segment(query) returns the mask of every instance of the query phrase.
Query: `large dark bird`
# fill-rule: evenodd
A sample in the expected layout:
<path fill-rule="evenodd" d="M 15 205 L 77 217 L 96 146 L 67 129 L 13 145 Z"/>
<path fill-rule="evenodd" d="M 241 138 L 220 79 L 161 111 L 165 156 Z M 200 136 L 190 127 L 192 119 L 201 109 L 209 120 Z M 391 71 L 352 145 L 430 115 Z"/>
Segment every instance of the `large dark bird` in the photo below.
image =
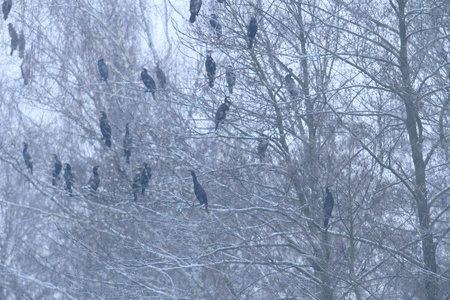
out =
<path fill-rule="evenodd" d="M 191 13 L 189 21 L 192 23 L 194 23 L 196 19 L 196 17 L 199 13 L 202 4 L 202 0 L 190 0 L 190 13 Z"/>
<path fill-rule="evenodd" d="M 165 89 L 167 85 L 167 80 L 165 75 L 162 69 L 160 67 L 158 62 L 156 65 L 155 71 L 159 86 L 161 89 Z"/>
<path fill-rule="evenodd" d="M 11 50 L 10 54 L 12 57 L 14 50 L 16 50 L 19 43 L 19 39 L 18 35 L 16 31 L 11 23 L 9 23 L 8 26 L 8 30 L 11 40 Z"/>
<path fill-rule="evenodd" d="M 198 201 L 200 202 L 200 205 L 205 205 L 206 212 L 209 214 L 207 196 L 205 191 L 201 184 L 198 181 L 195 172 L 191 170 L 187 171 L 192 175 L 194 187 L 194 192 Z"/>
<path fill-rule="evenodd" d="M 220 38 L 222 34 L 222 27 L 220 23 L 219 24 L 218 19 L 216 15 L 217 14 L 211 14 L 210 18 L 209 23 L 214 30 L 218 37 Z"/>
<path fill-rule="evenodd" d="M 71 197 L 73 196 L 72 191 L 73 184 L 74 180 L 73 175 L 71 171 L 71 165 L 67 163 L 65 163 L 64 166 L 64 177 L 66 185 L 66 189 L 69 193 L 70 198 Z"/>
<path fill-rule="evenodd" d="M 218 108 L 216 112 L 215 119 L 215 125 L 216 123 L 215 130 L 217 130 L 218 129 L 219 123 L 226 119 L 226 115 L 232 104 L 228 95 L 225 99 L 225 102 L 221 104 Z"/>
<path fill-rule="evenodd" d="M 152 176 L 151 171 L 151 167 L 146 164 L 148 163 L 143 163 L 143 165 L 141 171 L 141 178 L 140 176 L 141 181 L 142 195 L 146 194 L 145 193 L 145 189 L 149 186 L 149 182 Z"/>
<path fill-rule="evenodd" d="M 155 94 L 156 90 L 156 84 L 153 78 L 149 75 L 147 70 L 146 68 L 142 68 L 141 73 L 141 78 L 146 87 L 148 91 L 152 93 L 153 98 L 156 100 Z"/>
<path fill-rule="evenodd" d="M 332 187 L 330 186 L 328 187 L 326 187 L 326 196 L 324 202 L 323 210 L 324 212 L 324 226 L 325 228 L 328 226 L 329 218 L 332 217 L 332 212 L 334 205 L 334 200 L 332 195 L 331 192 Z"/>
<path fill-rule="evenodd" d="M 295 83 L 295 82 L 290 74 L 287 74 L 284 79 L 287 91 L 288 91 L 293 98 L 295 98 L 299 95 L 299 91 Z"/>
<path fill-rule="evenodd" d="M 266 156 L 266 151 L 269 145 L 267 139 L 259 139 L 259 143 L 257 147 L 257 152 L 259 156 L 261 161 L 263 161 Z"/>
<path fill-rule="evenodd" d="M 31 72 L 28 55 L 25 55 L 21 65 L 21 73 L 24 81 L 24 85 L 28 85 L 30 77 Z"/>
<path fill-rule="evenodd" d="M 94 166 L 92 172 L 93 170 L 93 175 L 89 180 L 87 186 L 87 187 L 90 192 L 94 192 L 97 191 L 98 188 L 100 183 L 100 180 L 98 172 L 99 166 Z"/>
<path fill-rule="evenodd" d="M 205 64 L 206 69 L 207 73 L 209 87 L 211 87 L 211 89 L 214 85 L 216 69 L 216 64 L 214 60 L 211 55 L 213 51 L 211 50 L 209 50 L 207 56 L 207 58 Z"/>
<path fill-rule="evenodd" d="M 107 83 L 108 75 L 109 74 L 107 66 L 103 57 L 101 57 L 98 61 L 98 66 L 99 72 L 103 80 Z"/>
<path fill-rule="evenodd" d="M 255 37 L 257 33 L 258 27 L 256 18 L 252 15 L 247 29 L 248 43 L 248 48 L 251 49 L 252 49 Z"/>
<path fill-rule="evenodd" d="M 26 167 L 30 170 L 31 174 L 33 174 L 33 162 L 31 156 L 28 152 L 28 144 L 24 142 L 23 145 L 24 146 L 23 151 L 23 156 Z"/>
<path fill-rule="evenodd" d="M 101 114 L 100 125 L 101 132 L 105 141 L 106 146 L 110 148 L 111 146 L 111 128 L 108 121 L 106 113 L 103 111 L 101 111 L 100 114 Z"/>
<path fill-rule="evenodd" d="M 19 53 L 19 57 L 23 59 L 24 58 L 25 48 L 25 39 L 24 34 L 22 29 L 19 36 L 18 49 Z"/>
<path fill-rule="evenodd" d="M 134 198 L 134 201 L 137 201 L 137 195 L 141 186 L 141 173 L 140 166 L 136 166 L 135 175 L 133 179 L 132 185 L 132 189 Z"/>
<path fill-rule="evenodd" d="M 3 5 L 2 3 L 2 7 L 3 17 L 5 21 L 7 19 L 12 7 L 12 0 L 4 0 Z"/>
<path fill-rule="evenodd" d="M 236 75 L 235 75 L 233 67 L 230 65 L 228 65 L 226 69 L 226 79 L 228 87 L 230 94 L 234 93 L 233 92 L 233 87 L 235 86 L 236 80 Z"/>
<path fill-rule="evenodd" d="M 127 123 L 126 126 L 123 142 L 124 153 L 126 157 L 126 163 L 129 164 L 130 164 L 131 151 L 132 147 L 132 139 L 129 130 L 130 123 Z"/>
<path fill-rule="evenodd" d="M 56 184 L 57 179 L 58 179 L 62 169 L 62 164 L 57 155 L 56 154 L 52 154 L 52 156 L 54 159 L 55 160 L 54 167 L 55 168 L 52 175 L 52 185 L 55 186 Z"/>

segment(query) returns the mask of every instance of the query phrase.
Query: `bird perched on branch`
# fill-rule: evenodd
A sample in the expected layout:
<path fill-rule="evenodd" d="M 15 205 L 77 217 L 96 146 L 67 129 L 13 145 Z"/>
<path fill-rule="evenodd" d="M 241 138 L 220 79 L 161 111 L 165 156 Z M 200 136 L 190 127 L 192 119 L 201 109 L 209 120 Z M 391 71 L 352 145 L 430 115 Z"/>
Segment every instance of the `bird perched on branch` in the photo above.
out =
<path fill-rule="evenodd" d="M 134 201 L 137 201 L 137 196 L 139 192 L 139 190 L 141 186 L 141 173 L 140 166 L 136 166 L 135 174 L 133 179 L 132 186 L 132 190 L 134 198 Z"/>
<path fill-rule="evenodd" d="M 25 48 L 25 37 L 22 29 L 19 36 L 18 46 L 19 56 L 19 57 L 23 59 L 24 58 Z"/>
<path fill-rule="evenodd" d="M 3 5 L 2 3 L 2 8 L 3 16 L 4 20 L 8 20 L 7 19 L 12 7 L 12 0 L 4 0 Z"/>
<path fill-rule="evenodd" d="M 259 139 L 259 143 L 257 147 L 257 152 L 259 156 L 261 161 L 263 161 L 266 156 L 266 151 L 269 145 L 269 141 L 268 143 L 267 139 Z"/>
<path fill-rule="evenodd" d="M 332 212 L 334 205 L 334 201 L 333 196 L 331 193 L 332 188 L 333 187 L 329 186 L 325 188 L 326 194 L 326 196 L 324 200 L 324 204 L 323 208 L 324 214 L 324 225 L 325 229 L 327 227 L 329 222 L 329 218 L 332 217 Z"/>
<path fill-rule="evenodd" d="M 257 21 L 253 14 L 251 17 L 247 30 L 248 42 L 248 48 L 251 49 L 253 48 L 254 40 L 257 33 L 258 27 Z"/>
<path fill-rule="evenodd" d="M 161 89 L 165 89 L 167 85 L 167 80 L 165 74 L 161 68 L 159 62 L 156 65 L 155 71 L 159 86 Z"/>
<path fill-rule="evenodd" d="M 211 50 L 210 49 L 207 53 L 207 58 L 205 63 L 206 71 L 207 71 L 208 83 L 208 84 L 211 89 L 214 85 L 216 70 L 216 64 L 214 60 L 211 55 L 212 55 L 213 51 Z"/>
<path fill-rule="evenodd" d="M 98 188 L 100 183 L 100 180 L 98 172 L 99 166 L 94 166 L 92 170 L 93 171 L 93 175 L 89 180 L 87 186 L 87 187 L 90 192 L 94 192 L 97 191 Z"/>
<path fill-rule="evenodd" d="M 28 85 L 30 77 L 31 72 L 29 60 L 29 56 L 27 53 L 24 58 L 21 65 L 21 73 L 24 81 L 24 85 Z"/>
<path fill-rule="evenodd" d="M 190 17 L 189 21 L 192 23 L 194 23 L 196 19 L 196 17 L 199 13 L 202 4 L 202 0 L 190 0 Z"/>
<path fill-rule="evenodd" d="M 23 151 L 23 156 L 26 167 L 30 170 L 31 174 L 33 174 L 33 162 L 31 156 L 28 152 L 28 144 L 24 142 L 23 145 L 24 146 Z"/>
<path fill-rule="evenodd" d="M 19 38 L 17 33 L 12 24 L 13 23 L 9 23 L 8 26 L 8 30 L 11 40 L 11 50 L 10 55 L 12 56 L 14 51 L 16 50 L 19 43 Z"/>
<path fill-rule="evenodd" d="M 66 185 L 66 189 L 69 193 L 70 198 L 71 197 L 73 196 L 72 191 L 72 190 L 74 179 L 73 175 L 71 171 L 71 165 L 67 163 L 65 163 L 64 166 L 64 177 Z"/>
<path fill-rule="evenodd" d="M 132 139 L 129 130 L 130 123 L 127 123 L 126 125 L 124 137 L 123 142 L 124 153 L 126 157 L 126 163 L 129 164 L 130 164 L 131 151 L 132 147 Z"/>
<path fill-rule="evenodd" d="M 101 57 L 98 61 L 98 66 L 99 72 L 103 80 L 107 83 L 108 83 L 107 81 L 109 73 L 108 68 L 103 57 Z"/>
<path fill-rule="evenodd" d="M 234 93 L 233 92 L 233 87 L 235 86 L 236 80 L 236 76 L 233 68 L 232 65 L 228 65 L 226 69 L 226 79 L 228 87 L 230 94 Z"/>
<path fill-rule="evenodd" d="M 156 90 L 156 84 L 153 78 L 149 75 L 147 70 L 146 68 L 142 68 L 141 73 L 141 78 L 143 82 L 146 87 L 148 92 L 151 92 L 154 99 L 156 100 L 155 94 Z"/>
<path fill-rule="evenodd" d="M 286 89 L 290 94 L 293 98 L 295 98 L 299 95 L 299 91 L 295 83 L 295 82 L 290 74 L 287 74 L 284 79 L 284 84 L 285 82 Z"/>
<path fill-rule="evenodd" d="M 151 167 L 146 164 L 148 163 L 143 163 L 141 170 L 140 180 L 142 195 L 146 194 L 145 193 L 145 189 L 149 186 L 149 182 L 152 176 L 151 171 Z"/>
<path fill-rule="evenodd" d="M 232 104 L 228 95 L 225 99 L 224 103 L 221 104 L 218 108 L 216 112 L 215 119 L 215 125 L 216 123 L 215 130 L 217 130 L 218 129 L 219 123 L 226 119 L 226 115 Z"/>
<path fill-rule="evenodd" d="M 209 214 L 207 196 L 205 191 L 201 184 L 198 181 L 195 172 L 191 170 L 187 171 L 192 175 L 194 187 L 194 192 L 198 201 L 200 202 L 200 205 L 205 205 L 205 209 L 208 214 Z"/>
<path fill-rule="evenodd" d="M 100 126 L 101 132 L 105 141 L 106 146 L 110 148 L 111 146 L 111 128 L 108 121 L 106 113 L 103 111 L 100 112 L 101 117 L 100 122 Z"/>
<path fill-rule="evenodd" d="M 218 37 L 220 38 L 222 34 L 222 27 L 218 20 L 217 15 L 215 14 L 211 14 L 210 18 L 209 23 L 214 30 Z"/>
<path fill-rule="evenodd" d="M 54 164 L 54 168 L 52 176 L 52 185 L 55 186 L 56 184 L 57 179 L 58 179 L 62 169 L 62 164 L 57 155 L 56 154 L 52 154 L 52 158 L 53 157 L 55 162 Z"/>

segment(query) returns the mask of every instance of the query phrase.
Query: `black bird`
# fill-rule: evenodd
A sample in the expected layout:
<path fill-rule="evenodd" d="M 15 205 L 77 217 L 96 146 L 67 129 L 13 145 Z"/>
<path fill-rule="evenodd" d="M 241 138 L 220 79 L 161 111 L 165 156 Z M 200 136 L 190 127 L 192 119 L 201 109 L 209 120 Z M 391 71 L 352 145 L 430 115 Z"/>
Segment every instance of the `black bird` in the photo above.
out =
<path fill-rule="evenodd" d="M 226 1 L 224 0 L 218 0 L 219 3 L 224 3 Z"/>
<path fill-rule="evenodd" d="M 131 151 L 132 147 L 132 139 L 129 131 L 129 127 L 130 123 L 127 123 L 126 126 L 123 142 L 124 153 L 126 157 L 126 163 L 129 164 L 130 164 Z"/>
<path fill-rule="evenodd" d="M 143 163 L 143 165 L 141 171 L 141 175 L 140 180 L 142 191 L 142 195 L 146 194 L 145 193 L 145 189 L 149 186 L 149 182 L 152 176 L 151 171 L 151 167 L 146 164 L 148 163 Z"/>
<path fill-rule="evenodd" d="M 54 167 L 55 168 L 52 175 L 52 185 L 55 186 L 56 184 L 57 179 L 58 179 L 62 169 L 62 164 L 57 155 L 56 154 L 52 154 L 52 156 L 54 159 L 55 160 Z"/>
<path fill-rule="evenodd" d="M 257 33 L 258 27 L 256 18 L 252 15 L 247 29 L 248 43 L 248 48 L 251 49 L 252 49 L 255 37 Z"/>
<path fill-rule="evenodd" d="M 136 166 L 135 175 L 133 179 L 132 185 L 132 189 L 134 198 L 134 201 L 137 201 L 137 195 L 141 186 L 141 173 L 140 166 Z"/>
<path fill-rule="evenodd" d="M 7 19 L 12 7 L 12 0 L 4 0 L 3 5 L 2 3 L 2 7 L 3 17 L 5 21 Z"/>
<path fill-rule="evenodd" d="M 215 130 L 217 130 L 218 129 L 219 123 L 226 119 L 226 115 L 232 104 L 228 95 L 226 98 L 225 96 L 225 102 L 221 104 L 218 108 L 216 112 L 215 119 L 215 125 L 216 123 Z"/>
<path fill-rule="evenodd" d="M 222 27 L 220 23 L 219 24 L 218 19 L 216 15 L 217 14 L 211 14 L 210 18 L 209 23 L 214 30 L 218 37 L 219 37 L 219 39 L 222 34 Z"/>
<path fill-rule="evenodd" d="M 299 95 L 299 91 L 295 83 L 295 82 L 290 74 L 287 74 L 284 79 L 287 91 L 289 92 L 291 96 L 295 98 Z"/>
<path fill-rule="evenodd" d="M 65 163 L 64 166 L 64 177 L 66 185 L 66 189 L 69 193 L 70 198 L 71 197 L 73 196 L 72 191 L 73 184 L 74 180 L 73 175 L 71 171 L 71 165 L 67 163 Z"/>
<path fill-rule="evenodd" d="M 157 63 L 156 66 L 155 71 L 158 82 L 161 89 L 165 89 L 167 85 L 167 80 L 165 75 L 163 71 L 159 66 L 161 64 Z"/>
<path fill-rule="evenodd" d="M 147 70 L 146 68 L 142 68 L 141 73 L 141 78 L 142 80 L 149 92 L 151 92 L 154 99 L 156 100 L 155 94 L 156 88 L 156 84 L 153 78 L 149 75 Z"/>
<path fill-rule="evenodd" d="M 24 146 L 23 151 L 23 156 L 26 167 L 30 170 L 31 174 L 33 174 L 33 162 L 31 156 L 28 152 L 28 144 L 24 142 L 23 145 Z"/>
<path fill-rule="evenodd" d="M 25 46 L 25 39 L 24 34 L 22 29 L 19 36 L 18 46 L 19 56 L 19 57 L 23 59 L 24 58 Z"/>
<path fill-rule="evenodd" d="M 22 62 L 21 67 L 21 73 L 24 81 L 24 85 L 27 85 L 29 82 L 31 72 L 30 67 L 29 60 L 29 56 L 27 55 L 26 54 Z"/>
<path fill-rule="evenodd" d="M 101 114 L 100 125 L 101 132 L 105 141 L 106 146 L 110 148 L 111 146 L 111 128 L 108 121 L 106 113 L 103 111 L 101 111 L 100 114 Z"/>
<path fill-rule="evenodd" d="M 330 186 L 328 187 L 326 187 L 326 196 L 324 202 L 323 210 L 324 212 L 324 226 L 325 228 L 328 226 L 329 218 L 332 217 L 332 212 L 334 205 L 334 200 L 332 195 L 331 192 L 332 187 Z"/>
<path fill-rule="evenodd" d="M 207 56 L 207 58 L 205 64 L 206 69 L 207 73 L 209 87 L 211 87 L 211 89 L 214 85 L 216 69 L 216 64 L 214 60 L 211 55 L 213 51 L 211 50 L 209 50 Z"/>
<path fill-rule="evenodd" d="M 107 83 L 108 83 L 107 81 L 109 72 L 107 66 L 103 57 L 101 57 L 98 61 L 98 66 L 99 72 L 103 80 Z"/>
<path fill-rule="evenodd" d="M 99 166 L 94 166 L 92 172 L 93 170 L 93 175 L 89 180 L 87 186 L 87 187 L 90 192 L 94 192 L 97 191 L 98 188 L 100 183 L 100 180 L 98 172 Z"/>
<path fill-rule="evenodd" d="M 259 143 L 257 147 L 257 152 L 259 156 L 261 161 L 266 157 L 266 151 L 269 145 L 267 139 L 259 139 Z"/>
<path fill-rule="evenodd" d="M 202 0 L 190 0 L 190 13 L 191 13 L 189 21 L 192 23 L 194 23 L 196 19 L 196 17 L 199 13 L 202 4 Z"/>
<path fill-rule="evenodd" d="M 194 192 L 198 201 L 200 202 L 200 205 L 205 205 L 206 212 L 209 214 L 207 196 L 205 191 L 201 184 L 198 181 L 195 172 L 191 170 L 187 171 L 192 175 L 194 187 Z"/>
<path fill-rule="evenodd" d="M 11 52 L 10 54 L 12 57 L 14 50 L 16 50 L 19 43 L 19 38 L 17 33 L 12 24 L 13 23 L 9 23 L 8 26 L 8 30 L 11 40 Z"/>
<path fill-rule="evenodd" d="M 236 75 L 235 75 L 233 67 L 230 65 L 228 65 L 226 69 L 226 79 L 228 87 L 230 94 L 234 93 L 233 92 L 233 87 L 235 86 L 236 80 Z"/>

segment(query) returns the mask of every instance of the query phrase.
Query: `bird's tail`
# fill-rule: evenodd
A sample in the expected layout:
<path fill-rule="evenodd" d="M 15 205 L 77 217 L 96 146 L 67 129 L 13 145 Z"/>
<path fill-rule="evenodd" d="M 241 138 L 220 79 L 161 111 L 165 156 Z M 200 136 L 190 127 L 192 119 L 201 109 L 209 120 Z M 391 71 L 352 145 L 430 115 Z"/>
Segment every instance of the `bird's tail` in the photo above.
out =
<path fill-rule="evenodd" d="M 215 130 L 216 131 L 217 131 L 219 124 L 218 120 L 216 123 Z"/>
<path fill-rule="evenodd" d="M 189 21 L 192 23 L 194 23 L 196 19 L 196 14 L 191 14 Z"/>
<path fill-rule="evenodd" d="M 13 48 L 12 47 L 10 54 L 10 56 L 12 56 L 15 49 Z"/>
<path fill-rule="evenodd" d="M 249 38 L 248 47 L 250 49 L 252 49 L 253 45 L 253 38 Z"/>
<path fill-rule="evenodd" d="M 153 91 L 151 92 L 154 100 L 156 100 L 156 95 L 155 91 Z"/>
<path fill-rule="evenodd" d="M 137 201 L 137 193 L 135 192 L 133 193 L 134 197 L 134 201 Z"/>
<path fill-rule="evenodd" d="M 56 184 L 56 178 L 53 178 L 52 181 L 52 185 L 55 186 Z"/>
<path fill-rule="evenodd" d="M 126 163 L 129 164 L 130 164 L 130 157 L 128 154 L 126 157 Z"/>
<path fill-rule="evenodd" d="M 110 139 L 106 139 L 105 142 L 106 146 L 110 148 L 111 146 L 111 140 Z"/>
<path fill-rule="evenodd" d="M 230 94 L 233 94 L 233 86 L 228 86 L 228 87 Z"/>
<path fill-rule="evenodd" d="M 142 191 L 142 195 L 145 195 L 145 188 L 143 186 Z"/>
<path fill-rule="evenodd" d="M 209 79 L 209 83 L 208 83 L 210 88 L 213 88 L 214 87 L 214 83 L 215 79 L 214 76 L 210 76 Z"/>
<path fill-rule="evenodd" d="M 324 223 L 324 228 L 326 228 L 328 226 L 329 222 L 329 216 L 325 216 Z"/>
<path fill-rule="evenodd" d="M 208 206 L 209 205 L 205 204 L 205 209 L 207 213 L 208 215 L 209 213 Z"/>

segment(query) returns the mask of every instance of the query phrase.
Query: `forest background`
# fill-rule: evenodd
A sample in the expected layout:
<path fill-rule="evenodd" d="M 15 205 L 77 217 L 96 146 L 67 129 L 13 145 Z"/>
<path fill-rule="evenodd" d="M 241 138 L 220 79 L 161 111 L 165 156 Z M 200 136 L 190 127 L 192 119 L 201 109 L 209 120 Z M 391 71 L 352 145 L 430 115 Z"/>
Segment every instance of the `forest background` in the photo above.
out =
<path fill-rule="evenodd" d="M 450 292 L 450 175 L 449 56 L 450 4 L 448 0 L 366 0 L 362 1 L 290 0 L 248 0 L 204 1 L 196 21 L 190 24 L 189 0 L 14 0 L 11 11 L 0 32 L 0 299 L 448 299 Z M 73 197 L 69 197 L 62 174 L 52 186 L 53 154 L 72 166 L 74 177 Z M 140 69 L 146 67 L 154 79 L 157 62 L 169 81 L 164 89 L 159 86 L 153 98 L 140 80 Z M 132 187 L 136 167 L 146 162 L 153 169 L 148 189 L 134 201 Z M 334 209 L 328 228 L 323 227 L 323 204 L 326 186 L 333 186 Z M 208 197 L 209 215 L 195 197 L 189 169 L 194 170 Z M 112 133 L 112 148 L 106 147 L 99 128 L 100 110 L 107 113 Z M 216 111 L 227 95 L 233 101 L 225 121 L 214 131 Z M 8 23 L 25 37 L 25 48 L 12 54 Z M 215 84 L 209 88 L 204 64 L 209 49 L 217 65 Z M 128 122 L 133 142 L 131 162 L 126 164 L 122 140 Z M 248 48 L 247 27 L 252 14 L 258 21 L 258 30 L 252 50 Z M 100 188 L 93 194 L 86 186 L 95 165 L 99 165 Z M 233 93 L 228 90 L 225 73 L 230 64 L 237 77 Z M 25 141 L 34 164 L 33 175 L 26 167 L 21 152 Z M 108 84 L 102 80 L 96 63 L 104 56 L 109 72 Z M 210 15 L 215 14 L 222 28 L 221 34 L 209 25 Z M 265 157 L 258 154 L 257 146 L 268 141 Z M 30 69 L 25 86 L 20 67 Z M 294 84 L 287 84 L 285 77 L 290 74 Z"/>

